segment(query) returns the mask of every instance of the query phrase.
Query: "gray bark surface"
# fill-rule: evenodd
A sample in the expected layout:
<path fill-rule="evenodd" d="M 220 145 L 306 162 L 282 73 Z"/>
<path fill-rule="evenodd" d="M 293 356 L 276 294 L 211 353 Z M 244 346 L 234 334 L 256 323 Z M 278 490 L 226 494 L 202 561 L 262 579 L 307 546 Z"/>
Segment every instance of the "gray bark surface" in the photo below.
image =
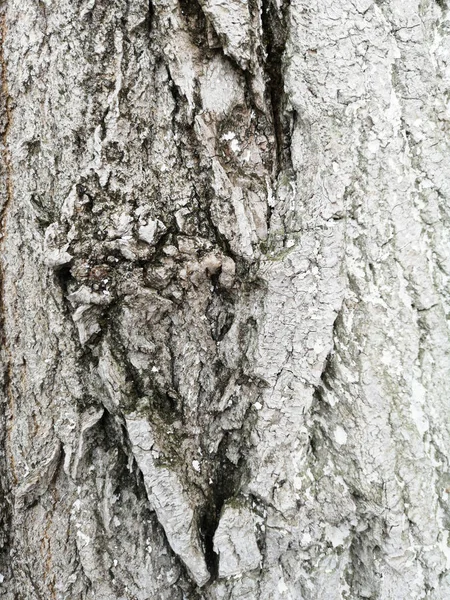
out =
<path fill-rule="evenodd" d="M 0 598 L 7 600 L 409 600 L 450 598 L 449 498 L 450 490 L 449 191 L 450 179 L 449 143 L 450 20 L 445 0 L 5 0 L 0 5 L 0 274 L 1 378 L 0 479 Z"/>

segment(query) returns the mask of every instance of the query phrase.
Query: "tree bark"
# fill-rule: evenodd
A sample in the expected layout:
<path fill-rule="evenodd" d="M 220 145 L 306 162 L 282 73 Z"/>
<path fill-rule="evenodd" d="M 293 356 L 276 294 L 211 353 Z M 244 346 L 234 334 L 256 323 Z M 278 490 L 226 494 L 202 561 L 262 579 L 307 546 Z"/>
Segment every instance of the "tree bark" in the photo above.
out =
<path fill-rule="evenodd" d="M 450 489 L 449 314 L 450 248 L 448 106 L 450 46 L 447 0 L 3 0 L 0 6 L 1 131 L 0 306 L 2 378 L 0 476 L 0 598 L 7 600 L 336 600 L 341 599 L 446 600 L 450 597 L 449 498 Z"/>

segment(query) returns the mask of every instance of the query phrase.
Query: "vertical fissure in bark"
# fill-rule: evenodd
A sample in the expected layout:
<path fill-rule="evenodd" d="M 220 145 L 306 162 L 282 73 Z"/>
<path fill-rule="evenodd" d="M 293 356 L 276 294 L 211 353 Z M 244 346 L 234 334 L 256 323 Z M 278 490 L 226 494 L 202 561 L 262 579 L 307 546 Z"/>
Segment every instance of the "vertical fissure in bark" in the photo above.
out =
<path fill-rule="evenodd" d="M 220 511 L 213 501 L 209 506 L 204 509 L 199 519 L 199 529 L 203 542 L 205 559 L 206 565 L 211 576 L 210 583 L 216 580 L 218 575 L 218 568 L 219 556 L 214 552 L 213 541 L 214 535 L 217 528 L 220 512 Z"/>
<path fill-rule="evenodd" d="M 154 20 L 154 8 L 152 0 L 148 0 L 148 4 L 147 23 L 147 29 L 149 33 L 152 33 Z"/>
<path fill-rule="evenodd" d="M 265 61 L 265 66 L 268 103 L 271 108 L 274 131 L 276 141 L 277 175 L 284 169 L 292 169 L 292 163 L 290 150 L 291 136 L 291 124 L 285 113 L 286 108 L 285 103 L 284 72 L 283 60 L 287 39 L 287 18 L 289 3 L 285 2 L 280 10 L 273 0 L 262 0 L 262 10 L 261 14 L 263 34 L 263 42 L 266 54 Z"/>
<path fill-rule="evenodd" d="M 328 411 L 329 406 L 324 399 L 325 392 L 331 388 L 331 383 L 334 377 L 334 372 L 333 357 L 335 350 L 339 327 L 342 319 L 342 308 L 336 316 L 332 328 L 332 341 L 333 345 L 325 360 L 320 378 L 320 382 L 316 387 L 313 394 L 313 403 L 311 407 L 311 412 L 315 425 L 311 428 L 309 438 L 309 447 L 313 456 L 320 454 L 321 448 L 326 437 L 326 433 L 323 429 L 321 424 L 320 419 L 324 412 Z"/>
<path fill-rule="evenodd" d="M 55 276 L 60 288 L 61 288 L 64 300 L 66 300 L 66 297 L 69 292 L 69 284 L 74 281 L 74 279 L 71 273 L 71 268 L 69 264 L 65 264 L 55 269 Z"/>
<path fill-rule="evenodd" d="M 230 440 L 230 435 L 227 431 L 219 445 L 218 451 L 214 460 L 214 470 L 212 476 L 212 482 L 210 486 L 210 494 L 207 502 L 201 514 L 199 521 L 199 529 L 203 539 L 206 564 L 211 574 L 211 583 L 218 578 L 219 557 L 214 550 L 214 536 L 218 527 L 222 509 L 227 500 L 231 499 L 238 493 L 242 475 L 242 464 L 233 464 L 226 455 Z"/>

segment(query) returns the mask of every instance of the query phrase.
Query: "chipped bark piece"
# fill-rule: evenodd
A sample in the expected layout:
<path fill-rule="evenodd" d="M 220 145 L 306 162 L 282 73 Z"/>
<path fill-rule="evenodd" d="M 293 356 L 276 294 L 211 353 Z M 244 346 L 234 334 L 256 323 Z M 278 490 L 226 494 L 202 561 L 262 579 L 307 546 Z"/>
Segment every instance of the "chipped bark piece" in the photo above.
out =
<path fill-rule="evenodd" d="M 126 419 L 127 428 L 135 458 L 143 476 L 149 499 L 152 507 L 156 512 L 159 521 L 163 527 L 172 548 L 186 565 L 197 584 L 201 587 L 210 579 L 210 574 L 207 568 L 194 520 L 194 511 L 180 481 L 172 470 L 154 460 L 154 436 L 147 420 L 129 414 Z"/>
<path fill-rule="evenodd" d="M 218 556 L 219 565 L 218 574 L 220 578 L 226 578 L 241 575 L 249 571 L 259 568 L 262 557 L 258 546 L 255 532 L 257 523 L 262 521 L 248 507 L 231 504 L 225 504 L 214 537 L 214 550 Z"/>
<path fill-rule="evenodd" d="M 213 25 L 219 37 L 223 43 L 225 52 L 230 56 L 243 68 L 248 68 L 252 57 L 251 49 L 251 18 L 249 4 L 247 0 L 199 0 L 206 15 Z"/>

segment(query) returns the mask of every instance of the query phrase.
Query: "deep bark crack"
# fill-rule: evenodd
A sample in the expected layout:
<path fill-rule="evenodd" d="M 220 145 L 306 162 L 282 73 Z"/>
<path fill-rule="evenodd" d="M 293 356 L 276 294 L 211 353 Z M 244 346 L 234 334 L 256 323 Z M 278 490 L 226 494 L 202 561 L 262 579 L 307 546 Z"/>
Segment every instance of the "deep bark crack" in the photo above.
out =
<path fill-rule="evenodd" d="M 283 61 L 287 40 L 287 19 L 289 7 L 288 2 L 279 10 L 272 0 L 262 0 L 262 12 L 263 42 L 266 54 L 265 66 L 268 103 L 271 108 L 272 118 L 276 142 L 276 159 L 277 163 L 276 176 L 283 170 L 292 168 L 292 162 L 290 150 L 291 138 L 291 123 L 286 114 L 286 97 L 284 83 L 284 66 Z"/>

